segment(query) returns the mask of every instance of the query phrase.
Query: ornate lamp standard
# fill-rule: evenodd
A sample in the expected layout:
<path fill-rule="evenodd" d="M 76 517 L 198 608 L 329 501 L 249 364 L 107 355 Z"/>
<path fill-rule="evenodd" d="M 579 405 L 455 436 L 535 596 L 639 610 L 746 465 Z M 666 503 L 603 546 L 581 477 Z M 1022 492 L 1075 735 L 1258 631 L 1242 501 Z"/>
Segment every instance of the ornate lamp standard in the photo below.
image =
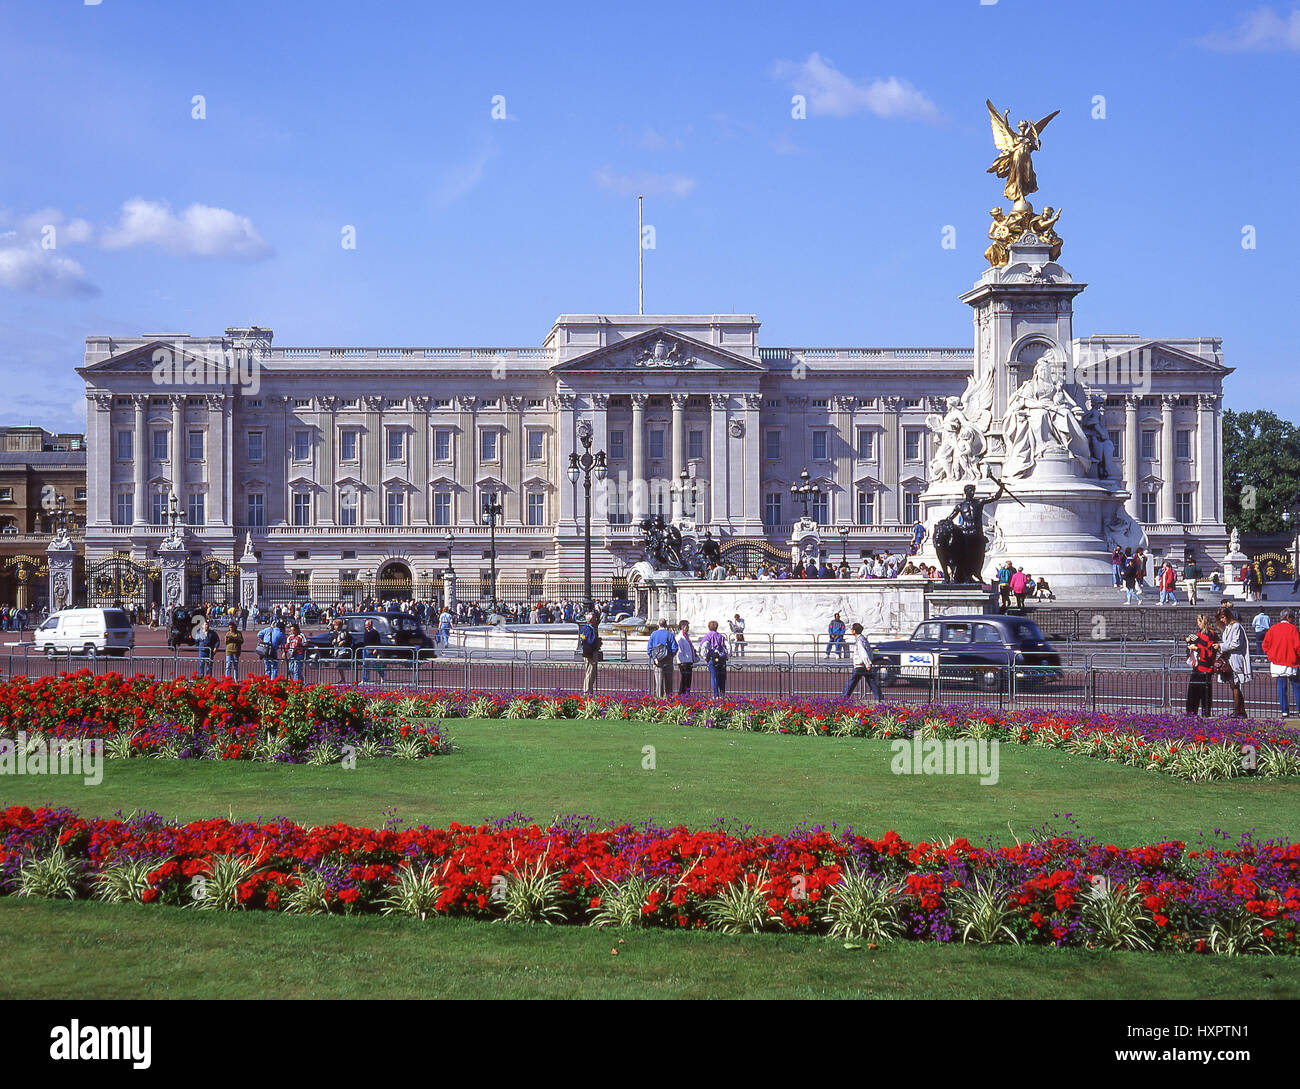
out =
<path fill-rule="evenodd" d="M 790 485 L 789 491 L 792 497 L 802 502 L 803 514 L 803 519 L 807 520 L 809 516 L 808 507 L 809 502 L 823 493 L 812 482 L 808 471 L 805 467 L 800 473 L 799 482 Z"/>
<path fill-rule="evenodd" d="M 454 575 L 453 556 L 453 547 L 455 539 L 455 534 L 448 528 L 445 537 L 447 548 L 447 573 Z"/>
<path fill-rule="evenodd" d="M 491 606 L 495 608 L 496 602 L 497 570 L 496 563 L 495 529 L 498 521 L 504 514 L 504 507 L 493 497 L 484 501 L 482 509 L 483 522 L 488 525 L 490 533 L 490 590 Z"/>
<path fill-rule="evenodd" d="M 841 525 L 838 530 L 841 539 L 842 549 L 842 564 L 847 566 L 847 556 L 846 551 L 847 537 L 851 529 L 846 525 Z"/>
<path fill-rule="evenodd" d="M 585 500 L 584 527 L 584 613 L 589 613 L 594 608 L 594 597 L 592 589 L 591 560 L 591 485 L 593 469 L 597 480 L 605 481 L 607 473 L 606 452 L 602 450 L 592 454 L 591 449 L 593 443 L 592 428 L 589 421 L 583 420 L 577 427 L 577 436 L 583 448 L 583 453 L 572 452 L 569 456 L 568 476 L 572 484 L 576 484 L 581 476 L 583 481 Z"/>

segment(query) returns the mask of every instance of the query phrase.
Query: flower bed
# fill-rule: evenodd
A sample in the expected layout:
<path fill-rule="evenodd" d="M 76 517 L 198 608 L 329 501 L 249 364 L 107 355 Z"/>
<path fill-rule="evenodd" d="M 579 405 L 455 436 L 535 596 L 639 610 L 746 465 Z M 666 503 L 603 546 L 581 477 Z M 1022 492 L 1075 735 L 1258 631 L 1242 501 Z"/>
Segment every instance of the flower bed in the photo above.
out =
<path fill-rule="evenodd" d="M 12 737 L 20 730 L 52 738 L 106 738 L 109 756 L 152 755 L 329 762 L 348 744 L 364 755 L 424 755 L 449 749 L 440 721 L 448 718 L 591 719 L 672 724 L 741 731 L 893 740 L 914 736 L 992 740 L 1054 748 L 1197 781 L 1245 776 L 1275 777 L 1300 775 L 1300 746 L 1289 731 L 1241 719 L 1061 710 L 1006 710 L 975 705 L 857 704 L 834 699 L 802 700 L 623 697 L 561 693 L 514 696 L 453 690 L 375 691 L 256 678 L 246 680 L 186 679 L 168 682 L 84 672 L 55 678 L 19 679 L 0 685 L 0 737 Z"/>
<path fill-rule="evenodd" d="M 783 930 L 830 935 L 848 942 L 916 941 L 1010 943 L 1116 949 L 1295 954 L 1300 897 L 1300 847 L 1276 842 L 1217 845 L 1190 850 L 1175 841 L 1125 849 L 1065 836 L 1003 847 L 977 847 L 967 841 L 909 844 L 891 831 L 879 839 L 815 827 L 778 835 L 646 826 L 595 827 L 577 818 L 543 828 L 498 822 L 494 825 L 368 829 L 341 825 L 306 828 L 285 820 L 263 824 L 215 820 L 176 824 L 151 815 L 123 820 L 84 819 L 65 809 L 13 807 L 0 813 L 0 894 L 182 905 L 204 909 L 397 914 L 417 917 L 450 916 L 597 926 L 656 926 L 740 932 Z"/>

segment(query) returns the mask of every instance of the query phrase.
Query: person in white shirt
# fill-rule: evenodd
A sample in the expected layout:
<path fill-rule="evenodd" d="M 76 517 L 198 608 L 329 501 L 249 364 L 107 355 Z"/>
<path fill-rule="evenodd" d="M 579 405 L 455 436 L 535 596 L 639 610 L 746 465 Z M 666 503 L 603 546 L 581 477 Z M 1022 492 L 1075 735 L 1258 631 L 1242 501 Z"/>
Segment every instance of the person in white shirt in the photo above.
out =
<path fill-rule="evenodd" d="M 886 577 L 886 569 L 883 560 L 878 557 L 874 565 L 872 573 L 874 578 L 882 578 Z"/>
<path fill-rule="evenodd" d="M 729 623 L 729 627 L 732 638 L 732 647 L 735 657 L 743 657 L 745 652 L 745 622 L 738 612 Z"/>
<path fill-rule="evenodd" d="M 680 677 L 679 694 L 690 693 L 692 669 L 697 657 L 689 631 L 689 621 L 680 621 L 677 638 L 677 653 L 676 658 Z"/>
<path fill-rule="evenodd" d="M 872 668 L 872 654 L 870 644 L 864 633 L 863 624 L 855 622 L 850 626 L 853 635 L 852 646 L 853 671 L 842 693 L 842 699 L 850 699 L 859 681 L 865 680 L 877 702 L 882 700 L 881 690 L 878 678 Z"/>

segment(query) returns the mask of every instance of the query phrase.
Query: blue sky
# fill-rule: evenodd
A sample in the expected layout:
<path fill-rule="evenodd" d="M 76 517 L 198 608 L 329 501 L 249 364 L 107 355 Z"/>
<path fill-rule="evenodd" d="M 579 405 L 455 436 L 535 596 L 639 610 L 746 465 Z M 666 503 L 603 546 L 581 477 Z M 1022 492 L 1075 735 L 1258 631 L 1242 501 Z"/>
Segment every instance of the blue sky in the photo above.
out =
<path fill-rule="evenodd" d="M 643 191 L 657 246 L 645 255 L 647 312 L 756 312 L 765 345 L 970 345 L 969 310 L 955 299 L 980 275 L 989 208 L 1002 201 L 984 100 L 1035 120 L 1059 107 L 1036 161 L 1039 205 L 1062 206 L 1063 263 L 1090 288 L 1076 301 L 1076 332 L 1222 337 L 1230 365 L 1229 408 L 1267 407 L 1300 419 L 1295 359 L 1300 323 L 1294 280 L 1300 163 L 1293 113 L 1300 96 L 1300 6 L 1199 0 L 1073 4 L 967 0 L 835 3 L 488 4 L 101 0 L 0 2 L 0 364 L 9 396 L 0 420 L 81 429 L 85 418 L 77 367 L 86 335 L 170 330 L 202 335 L 253 322 L 274 328 L 277 344 L 538 345 L 558 313 L 636 311 L 636 191 Z M 808 95 L 808 118 L 791 117 L 794 93 Z M 356 249 L 339 244 L 345 224 L 356 228 Z M 504 96 L 506 119 L 492 119 L 493 96 Z M 194 95 L 204 95 L 205 119 L 192 118 Z M 941 246 L 945 226 L 955 227 L 956 248 Z"/>

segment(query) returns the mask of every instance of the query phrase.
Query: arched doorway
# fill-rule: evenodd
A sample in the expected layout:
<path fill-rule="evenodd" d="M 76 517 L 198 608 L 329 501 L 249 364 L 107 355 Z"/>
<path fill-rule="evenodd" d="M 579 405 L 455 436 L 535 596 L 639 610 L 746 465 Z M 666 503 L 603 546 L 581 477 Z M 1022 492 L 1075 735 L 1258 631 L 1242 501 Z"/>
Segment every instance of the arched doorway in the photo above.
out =
<path fill-rule="evenodd" d="M 376 576 L 375 589 L 375 598 L 380 602 L 388 600 L 406 600 L 413 597 L 412 573 L 409 566 L 403 561 L 389 561 L 381 566 Z"/>

